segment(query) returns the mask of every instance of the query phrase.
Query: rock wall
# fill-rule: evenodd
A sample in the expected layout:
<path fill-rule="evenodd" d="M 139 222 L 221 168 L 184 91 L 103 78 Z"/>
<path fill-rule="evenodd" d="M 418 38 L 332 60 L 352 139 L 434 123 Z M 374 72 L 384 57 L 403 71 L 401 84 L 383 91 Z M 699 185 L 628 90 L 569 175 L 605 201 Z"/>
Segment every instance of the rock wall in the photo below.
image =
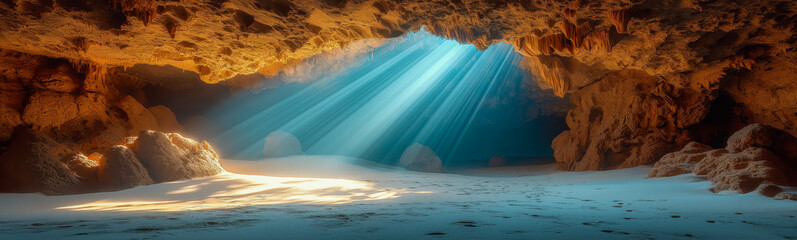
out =
<path fill-rule="evenodd" d="M 679 149 L 688 139 L 682 128 L 698 122 L 707 112 L 706 107 L 711 96 L 693 92 L 691 89 L 674 86 L 659 78 L 651 76 L 641 71 L 628 70 L 613 73 L 573 94 L 571 98 L 575 106 L 568 112 L 566 120 L 569 129 L 555 138 L 552 145 L 559 169 L 572 170 L 597 170 L 630 167 L 649 164 L 668 152 Z"/>
<path fill-rule="evenodd" d="M 158 172 L 158 167 L 143 168 L 136 157 L 140 154 L 113 146 L 130 136 L 137 136 L 142 130 L 156 130 L 170 132 L 183 132 L 183 128 L 169 108 L 161 105 L 145 107 L 147 100 L 146 95 L 141 89 L 145 84 L 134 76 L 111 69 L 71 62 L 65 59 L 55 59 L 0 49 L 0 113 L 0 186 L 0 192 L 41 192 L 47 194 L 63 194 L 120 189 L 154 182 L 148 175 L 148 171 Z M 174 154 L 180 154 L 180 158 L 169 155 L 162 161 L 174 164 L 196 162 L 200 159 L 219 159 L 207 143 L 197 143 L 172 133 L 169 138 L 180 146 L 170 148 Z M 163 169 L 178 179 L 216 174 L 221 168 L 216 161 L 217 169 L 186 171 L 171 169 Z"/>
<path fill-rule="evenodd" d="M 136 136 L 141 130 L 157 130 L 169 132 L 178 132 L 183 129 L 169 109 L 163 106 L 154 106 L 147 109 L 142 103 L 146 103 L 146 95 L 139 89 L 144 85 L 140 80 L 125 75 L 117 74 L 115 70 L 93 66 L 76 64 L 63 59 L 54 59 L 4 50 L 0 52 L 0 95 L 3 99 L 0 103 L 0 109 L 3 113 L 0 123 L 0 147 L 11 141 L 13 132 L 32 129 L 75 151 L 87 154 L 104 151 L 117 142 L 128 136 Z"/>

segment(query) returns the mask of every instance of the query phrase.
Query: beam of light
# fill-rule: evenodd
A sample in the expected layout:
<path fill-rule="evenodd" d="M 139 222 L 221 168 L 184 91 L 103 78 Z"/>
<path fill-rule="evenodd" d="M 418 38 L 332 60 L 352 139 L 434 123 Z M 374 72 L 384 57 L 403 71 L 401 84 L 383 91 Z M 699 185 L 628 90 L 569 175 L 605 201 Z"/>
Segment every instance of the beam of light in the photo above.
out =
<path fill-rule="evenodd" d="M 400 189 L 391 189 L 375 188 L 373 183 L 358 180 L 314 178 L 273 177 L 265 176 L 224 173 L 219 175 L 205 178 L 160 184 L 126 190 L 135 192 L 130 194 L 113 194 L 110 199 L 59 207 L 55 209 L 74 211 L 142 211 L 167 212 L 237 208 L 251 206 L 298 203 L 305 204 L 341 204 L 359 201 L 371 201 L 395 198 L 407 191 Z M 146 188 L 164 188 L 157 191 L 167 193 L 153 195 L 151 190 L 147 192 Z"/>
<path fill-rule="evenodd" d="M 523 98 L 516 93 L 526 91 L 520 85 L 527 74 L 517 66 L 521 58 L 508 44 L 496 44 L 484 51 L 449 40 L 439 38 L 422 30 L 376 48 L 371 54 L 363 54 L 343 71 L 330 72 L 314 82 L 291 83 L 287 80 L 276 88 L 259 93 L 244 93 L 215 108 L 207 114 L 224 130 L 213 137 L 212 142 L 227 156 L 239 158 L 257 158 L 262 150 L 264 139 L 269 133 L 279 130 L 295 135 L 302 143 L 305 153 L 321 155 L 343 155 L 390 163 L 397 161 L 404 149 L 415 142 L 429 146 L 445 161 L 456 158 L 463 147 L 463 142 L 474 142 L 466 137 L 487 114 L 499 118 L 504 117 L 494 111 L 497 102 L 506 102 L 509 97 L 501 95 L 510 92 L 513 98 Z M 508 117 L 513 119 L 524 116 L 528 104 L 518 107 L 521 112 Z"/>

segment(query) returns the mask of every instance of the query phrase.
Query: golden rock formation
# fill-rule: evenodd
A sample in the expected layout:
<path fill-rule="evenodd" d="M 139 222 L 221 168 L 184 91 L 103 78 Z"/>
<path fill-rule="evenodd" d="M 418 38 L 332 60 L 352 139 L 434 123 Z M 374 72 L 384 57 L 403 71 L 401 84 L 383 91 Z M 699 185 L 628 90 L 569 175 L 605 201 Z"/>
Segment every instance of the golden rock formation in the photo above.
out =
<path fill-rule="evenodd" d="M 693 173 L 706 176 L 714 185 L 713 192 L 729 190 L 745 193 L 757 190 L 767 196 L 773 197 L 784 190 L 776 185 L 787 186 L 793 186 L 796 180 L 791 171 L 797 162 L 797 153 L 793 151 L 797 139 L 785 132 L 760 124 L 751 124 L 734 133 L 727 141 L 727 147 L 718 149 L 696 142 L 691 142 L 679 151 L 673 152 L 663 156 L 650 172 L 648 177 L 666 177 L 689 173 Z"/>
<path fill-rule="evenodd" d="M 391 38 L 425 27 L 429 32 L 483 49 L 497 42 L 511 43 L 524 57 L 533 78 L 529 80 L 571 102 L 567 120 L 571 130 L 562 133 L 553 144 L 560 169 L 589 170 L 637 166 L 650 163 L 689 142 L 689 127 L 701 122 L 709 113 L 712 101 L 722 94 L 734 100 L 734 112 L 750 123 L 759 122 L 797 134 L 795 86 L 797 6 L 789 0 L 673 1 L 642 0 L 622 1 L 498 1 L 478 0 L 460 1 L 438 0 L 410 1 L 360 0 L 356 1 L 276 0 L 170 1 L 162 0 L 76 1 L 19 0 L 0 2 L 0 68 L 0 145 L 9 142 L 15 127 L 26 123 L 44 130 L 60 129 L 56 139 L 89 139 L 66 144 L 83 152 L 99 152 L 130 133 L 133 126 L 154 126 L 165 122 L 157 117 L 147 118 L 146 97 L 140 93 L 141 80 L 118 73 L 114 67 L 130 67 L 136 64 L 167 65 L 197 73 L 204 82 L 247 85 L 230 79 L 255 73 L 273 77 L 284 71 L 293 71 L 306 60 L 365 39 Z M 48 63 L 55 59 L 76 65 L 61 71 Z M 91 138 L 80 135 L 86 119 L 95 131 Z M 51 103 L 64 110 L 57 116 L 52 110 Z M 134 120 L 121 118 L 128 113 L 137 116 Z"/>
<path fill-rule="evenodd" d="M 631 18 L 631 16 L 628 9 L 623 9 L 621 10 L 615 10 L 609 11 L 607 15 L 609 19 L 612 24 L 617 29 L 618 33 L 626 33 L 628 24 Z"/>

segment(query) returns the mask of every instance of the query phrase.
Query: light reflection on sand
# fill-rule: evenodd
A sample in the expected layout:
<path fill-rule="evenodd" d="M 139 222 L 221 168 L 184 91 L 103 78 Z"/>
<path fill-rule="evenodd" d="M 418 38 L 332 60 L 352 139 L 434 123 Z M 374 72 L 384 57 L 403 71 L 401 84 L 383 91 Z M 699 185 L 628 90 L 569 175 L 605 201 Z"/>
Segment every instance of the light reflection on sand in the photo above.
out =
<path fill-rule="evenodd" d="M 361 201 L 370 201 L 396 198 L 407 191 L 400 189 L 375 189 L 373 183 L 365 181 L 342 179 L 275 177 L 224 173 L 219 175 L 202 179 L 168 183 L 165 184 L 170 190 L 154 199 L 118 200 L 110 199 L 59 207 L 55 209 L 77 211 L 146 211 L 167 212 L 234 208 L 249 206 L 295 203 L 314 204 L 340 204 Z M 146 198 L 152 198 L 151 194 Z"/>

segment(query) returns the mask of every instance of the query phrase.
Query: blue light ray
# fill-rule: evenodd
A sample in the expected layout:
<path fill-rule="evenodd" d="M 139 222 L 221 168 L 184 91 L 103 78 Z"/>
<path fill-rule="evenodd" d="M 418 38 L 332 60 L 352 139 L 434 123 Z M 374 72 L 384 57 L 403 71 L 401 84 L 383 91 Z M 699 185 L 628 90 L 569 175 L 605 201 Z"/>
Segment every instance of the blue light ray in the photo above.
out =
<path fill-rule="evenodd" d="M 390 42 L 359 58 L 346 71 L 330 72 L 324 77 L 310 83 L 282 83 L 278 87 L 258 93 L 242 93 L 210 111 L 211 121 L 224 129 L 211 140 L 227 157 L 246 158 L 257 158 L 262 150 L 263 139 L 271 132 L 279 130 L 293 134 L 301 141 L 306 154 L 345 155 L 389 163 L 395 162 L 406 147 L 416 142 L 429 146 L 445 161 L 470 157 L 481 157 L 508 153 L 493 149 L 478 156 L 462 156 L 462 150 L 480 144 L 487 148 L 500 148 L 500 139 L 476 139 L 486 131 L 524 124 L 523 116 L 531 103 L 524 97 L 526 72 L 516 66 L 521 58 L 508 44 L 497 44 L 484 51 L 434 36 L 422 30 Z"/>

